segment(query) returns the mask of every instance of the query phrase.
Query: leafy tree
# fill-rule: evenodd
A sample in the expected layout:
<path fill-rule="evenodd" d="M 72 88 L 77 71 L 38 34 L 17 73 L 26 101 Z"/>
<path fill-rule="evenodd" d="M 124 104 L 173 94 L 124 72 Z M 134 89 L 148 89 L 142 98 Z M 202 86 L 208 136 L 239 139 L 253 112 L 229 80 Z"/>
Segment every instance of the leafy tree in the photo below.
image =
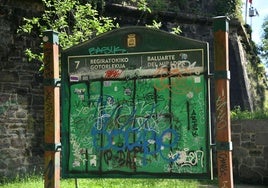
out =
<path fill-rule="evenodd" d="M 18 28 L 18 33 L 23 34 L 27 34 L 42 37 L 43 31 L 50 29 L 57 31 L 59 34 L 60 47 L 64 49 L 68 48 L 74 45 L 90 39 L 95 36 L 108 31 L 119 26 L 114 23 L 116 19 L 114 19 L 100 15 L 96 8 L 91 5 L 93 4 L 81 2 L 83 0 L 42 0 L 44 7 L 44 11 L 40 17 L 24 18 L 24 24 Z M 39 52 L 34 52 L 30 49 L 26 49 L 25 53 L 28 57 L 30 61 L 34 59 L 38 60 L 42 63 L 43 54 Z M 40 45 L 42 46 L 42 42 Z"/>
<path fill-rule="evenodd" d="M 18 33 L 22 35 L 29 35 L 42 38 L 42 33 L 46 30 L 51 29 L 59 32 L 59 37 L 60 45 L 61 49 L 65 49 L 82 42 L 90 39 L 100 34 L 108 31 L 114 28 L 119 27 L 118 24 L 115 24 L 115 18 L 106 17 L 101 14 L 97 9 L 98 7 L 101 11 L 105 5 L 106 1 L 102 0 L 42 0 L 44 6 L 44 10 L 39 17 L 23 18 L 24 24 L 18 28 Z M 148 5 L 147 0 L 132 0 L 128 3 L 131 3 L 138 8 L 141 12 L 141 17 L 151 13 L 151 9 Z M 39 62 L 42 62 L 43 58 L 42 52 L 33 51 L 32 49 L 26 49 L 25 53 L 29 60 L 29 61 L 36 60 Z M 148 27 L 161 28 L 161 22 L 157 23 L 154 19 L 152 25 L 147 25 Z M 171 33 L 178 34 L 182 33 L 179 26 L 172 29 Z M 42 43 L 40 40 L 40 49 L 42 49 Z"/>
<path fill-rule="evenodd" d="M 268 66 L 268 15 L 264 20 L 262 27 L 263 28 L 262 43 L 260 47 L 261 51 L 261 55 L 263 58 L 265 62 L 266 66 Z"/>

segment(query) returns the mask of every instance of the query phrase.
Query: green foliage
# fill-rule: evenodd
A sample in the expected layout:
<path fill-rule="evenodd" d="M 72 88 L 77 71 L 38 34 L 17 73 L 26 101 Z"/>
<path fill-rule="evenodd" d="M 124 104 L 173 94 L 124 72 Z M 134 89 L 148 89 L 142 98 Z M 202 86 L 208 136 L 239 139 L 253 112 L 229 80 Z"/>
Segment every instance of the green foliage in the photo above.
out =
<path fill-rule="evenodd" d="M 268 88 L 268 83 L 267 74 L 265 68 L 264 58 L 261 58 L 260 55 L 261 50 L 260 46 L 257 46 L 255 42 L 250 40 L 249 44 L 246 39 L 242 39 L 241 41 L 246 52 L 246 55 L 247 63 L 245 63 L 248 77 L 249 78 L 251 83 L 250 84 L 251 87 L 249 88 L 253 98 L 254 98 L 254 106 L 255 110 L 260 110 L 267 109 L 268 98 L 268 94 L 266 94 L 266 92 Z M 247 33 L 249 39 L 252 33 L 252 29 L 249 25 L 244 25 Z M 268 66 L 268 64 L 265 65 Z"/>
<path fill-rule="evenodd" d="M 80 3 L 83 1 L 77 0 L 42 0 L 44 5 L 45 9 L 40 17 L 27 18 L 23 18 L 24 24 L 20 26 L 17 32 L 22 35 L 38 36 L 38 37 L 42 38 L 42 33 L 46 30 L 54 30 L 59 32 L 59 37 L 60 45 L 61 49 L 65 49 L 82 42 L 90 39 L 100 34 L 108 31 L 119 26 L 113 22 L 116 20 L 109 17 L 102 16 L 96 9 L 97 5 L 101 4 L 102 7 L 105 4 L 103 0 L 94 1 L 92 0 L 86 1 L 89 3 Z M 142 12 L 140 17 L 146 16 L 147 13 L 151 13 L 152 11 L 150 6 L 162 6 L 165 1 L 160 0 L 156 1 L 148 0 L 132 0 L 127 3 L 135 6 Z M 41 51 L 37 52 L 33 51 L 33 50 L 29 48 L 25 50 L 26 57 L 27 55 L 29 61 L 35 60 L 42 63 L 43 58 L 43 54 Z M 161 22 L 158 22 L 154 19 L 152 25 L 148 25 L 146 26 L 156 28 L 158 29 L 162 26 Z M 182 32 L 178 26 L 177 28 L 172 28 L 172 33 L 176 34 L 180 34 Z M 42 49 L 42 43 L 40 43 L 40 49 Z"/>
<path fill-rule="evenodd" d="M 262 38 L 262 42 L 260 48 L 261 55 L 264 60 L 267 67 L 268 67 L 268 15 L 264 20 L 264 21 L 262 25 L 263 31 Z"/>
<path fill-rule="evenodd" d="M 43 53 L 37 54 L 33 53 L 31 49 L 27 48 L 25 51 L 25 55 L 27 56 L 29 61 L 31 61 L 35 59 L 36 60 L 40 62 L 42 62 L 43 58 Z"/>
<path fill-rule="evenodd" d="M 28 175 L 23 178 L 22 178 L 19 176 L 17 176 L 13 179 L 9 179 L 7 178 L 1 179 L 0 186 L 2 188 L 30 188 L 39 187 L 43 187 L 43 177 L 40 175 Z"/>
<path fill-rule="evenodd" d="M 139 10 L 141 10 L 145 13 L 146 12 L 151 13 L 152 11 L 150 7 L 153 5 L 148 6 L 148 4 L 146 0 L 132 0 L 132 2 L 136 2 Z M 160 29 L 162 26 L 161 20 L 160 22 L 157 22 L 155 19 L 154 21 L 153 19 L 152 24 L 146 24 L 146 27 L 158 29 Z M 181 31 L 180 26 L 176 26 L 178 27 L 170 28 L 172 29 L 171 33 L 173 34 L 177 34 L 177 35 L 181 34 L 182 30 Z M 158 1 L 148 1 L 152 3 L 153 2 L 155 3 L 160 2 L 164 2 L 160 0 Z M 154 9 L 155 11 L 155 6 Z"/>
<path fill-rule="evenodd" d="M 223 0 L 225 1 L 219 0 L 215 0 L 215 5 L 216 5 L 215 9 L 215 13 L 214 14 L 218 16 L 223 16 L 223 15 L 227 16 L 231 18 L 237 18 L 241 17 L 242 13 L 242 0 Z"/>
<path fill-rule="evenodd" d="M 171 34 L 172 33 L 173 34 L 177 34 L 177 35 L 181 34 L 182 30 L 181 31 L 180 26 L 179 26 L 172 28 Z"/>
<path fill-rule="evenodd" d="M 77 182 L 79 188 L 86 188 L 90 187 L 99 188 L 107 187 L 112 188 L 123 188 L 127 187 L 132 188 L 148 188 L 155 187 L 153 188 L 173 187 L 177 187 L 194 188 L 199 187 L 197 186 L 202 184 L 195 180 L 163 179 L 109 179 L 103 178 L 101 179 L 78 179 Z M 30 176 L 23 179 L 21 179 L 17 178 L 16 180 L 9 182 L 5 182 L 2 184 L 0 184 L 0 188 L 31 188 L 44 187 L 44 182 L 42 176 Z M 75 180 L 73 179 L 63 179 L 60 183 L 61 187 L 66 188 L 74 188 L 75 186 Z"/>
<path fill-rule="evenodd" d="M 246 51 L 247 51 L 246 58 L 248 62 L 249 63 L 246 63 L 247 72 L 248 76 L 251 81 L 251 91 L 254 95 L 255 106 L 256 110 L 260 110 L 264 109 L 265 105 L 265 103 L 267 100 L 265 96 L 265 92 L 268 88 L 268 82 L 265 69 L 265 65 L 262 61 L 258 55 L 259 54 L 259 50 L 256 45 L 252 40 L 250 44 L 251 45 L 245 45 Z"/>
<path fill-rule="evenodd" d="M 146 27 L 152 28 L 159 29 L 161 28 L 162 24 L 161 22 L 158 22 L 155 20 L 154 19 L 152 25 L 146 24 Z"/>
<path fill-rule="evenodd" d="M 241 110 L 240 106 L 236 106 L 231 112 L 231 119 L 234 120 L 244 120 L 249 119 L 247 120 L 260 119 L 268 119 L 268 109 L 266 110 L 260 110 L 252 112 L 246 110 L 244 111 Z"/>
<path fill-rule="evenodd" d="M 168 10 L 170 2 L 167 0 L 147 0 L 148 2 L 149 7 L 154 11 L 159 11 Z"/>
<path fill-rule="evenodd" d="M 137 5 L 138 9 L 144 12 L 148 12 L 151 13 L 151 10 L 148 5 L 147 0 L 132 0 L 132 2 L 137 3 Z"/>
<path fill-rule="evenodd" d="M 119 26 L 114 23 L 114 19 L 100 15 L 98 11 L 89 3 L 82 3 L 78 0 L 42 0 L 45 8 L 43 14 L 39 17 L 28 18 L 24 18 L 24 24 L 18 28 L 18 33 L 23 35 L 27 34 L 42 37 L 42 33 L 46 30 L 51 29 L 59 32 L 59 39 L 61 48 L 65 49 L 82 42 L 90 39 L 95 36 L 108 31 Z M 37 53 L 32 51 L 31 49 L 27 49 L 25 52 L 28 57 L 30 61 L 34 59 L 39 61 L 43 59 L 41 53 Z"/>

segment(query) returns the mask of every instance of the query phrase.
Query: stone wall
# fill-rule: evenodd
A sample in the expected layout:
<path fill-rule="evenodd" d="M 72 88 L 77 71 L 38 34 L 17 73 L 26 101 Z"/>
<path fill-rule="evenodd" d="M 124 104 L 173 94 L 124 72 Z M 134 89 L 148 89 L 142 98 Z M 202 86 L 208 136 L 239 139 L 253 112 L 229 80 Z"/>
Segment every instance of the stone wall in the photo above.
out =
<path fill-rule="evenodd" d="M 236 181 L 240 181 L 248 183 L 257 184 L 261 184 L 268 185 L 268 120 L 244 120 L 242 121 L 232 121 L 232 130 L 233 152 L 233 156 L 234 176 Z"/>
<path fill-rule="evenodd" d="M 27 16 L 31 17 L 37 14 L 41 7 L 32 1 L 27 2 L 15 1 L 4 1 L 0 1 L 0 88 L 0 180 L 4 177 L 10 177 L 40 169 L 43 163 L 43 90 L 42 85 L 37 78 L 39 66 L 35 63 L 29 63 L 24 55 L 24 50 L 29 47 L 38 48 L 36 37 L 23 37 L 17 34 L 18 25 L 22 23 L 23 17 Z"/>

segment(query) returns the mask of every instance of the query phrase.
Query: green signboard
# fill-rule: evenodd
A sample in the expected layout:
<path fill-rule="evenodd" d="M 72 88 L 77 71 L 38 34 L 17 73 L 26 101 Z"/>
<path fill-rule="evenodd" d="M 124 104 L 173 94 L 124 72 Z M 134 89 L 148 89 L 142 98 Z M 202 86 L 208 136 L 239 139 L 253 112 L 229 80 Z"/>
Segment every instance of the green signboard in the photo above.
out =
<path fill-rule="evenodd" d="M 63 177 L 166 177 L 170 178 L 187 177 L 210 177 L 210 142 L 209 137 L 210 123 L 209 119 L 208 63 L 207 43 L 184 38 L 161 31 L 140 27 L 128 27 L 109 32 L 97 38 L 62 52 L 62 128 L 63 162 Z"/>

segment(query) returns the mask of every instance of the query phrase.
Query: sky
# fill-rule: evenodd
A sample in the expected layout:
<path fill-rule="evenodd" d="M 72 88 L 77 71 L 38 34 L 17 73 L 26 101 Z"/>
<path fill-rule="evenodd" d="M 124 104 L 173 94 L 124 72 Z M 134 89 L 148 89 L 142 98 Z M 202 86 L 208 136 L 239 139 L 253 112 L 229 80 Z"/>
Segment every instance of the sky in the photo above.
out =
<path fill-rule="evenodd" d="M 245 6 L 247 1 L 248 3 L 248 8 L 249 10 L 250 5 L 249 0 L 242 0 L 244 1 L 243 10 L 243 16 L 244 20 L 247 20 L 247 24 L 251 25 L 252 31 L 252 39 L 257 45 L 261 44 L 261 37 L 263 33 L 262 25 L 264 21 L 265 17 L 268 17 L 268 1 L 266 0 L 252 0 L 252 2 L 251 6 L 255 9 L 256 9 L 259 15 L 260 16 L 255 16 L 251 18 L 247 14 L 247 19 L 245 19 Z M 266 74 L 268 77 L 268 64 L 265 69 L 266 69 Z M 250 11 L 246 11 L 248 12 Z"/>
<path fill-rule="evenodd" d="M 259 14 L 259 16 L 255 16 L 251 18 L 248 15 L 247 18 L 247 24 L 251 25 L 253 31 L 252 34 L 252 39 L 256 44 L 260 44 L 261 42 L 261 37 L 263 32 L 262 25 L 264 21 L 264 18 L 268 16 L 268 1 L 266 0 L 252 0 L 252 2 L 251 6 L 255 8 Z M 250 2 L 248 1 L 250 0 L 242 0 L 244 1 L 243 14 L 244 20 L 245 18 L 245 7 L 246 1 Z M 250 4 L 249 2 L 248 4 L 248 10 L 250 6 Z"/>

